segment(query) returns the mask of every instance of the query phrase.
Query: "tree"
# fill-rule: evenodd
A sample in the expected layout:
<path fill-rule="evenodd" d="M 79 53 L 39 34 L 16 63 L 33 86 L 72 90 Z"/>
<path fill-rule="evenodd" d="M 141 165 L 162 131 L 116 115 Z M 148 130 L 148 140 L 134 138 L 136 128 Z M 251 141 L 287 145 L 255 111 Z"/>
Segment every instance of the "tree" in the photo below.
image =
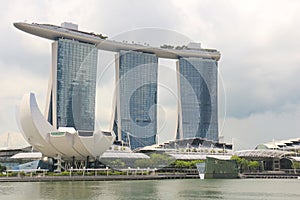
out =
<path fill-rule="evenodd" d="M 151 159 L 138 159 L 140 160 L 136 160 L 134 163 L 134 166 L 137 167 L 143 168 L 152 167 L 153 165 L 153 163 Z"/>
<path fill-rule="evenodd" d="M 260 165 L 261 164 L 257 161 L 249 161 L 248 164 L 248 168 L 251 170 L 258 170 Z"/>
<path fill-rule="evenodd" d="M 240 172 L 242 172 L 248 169 L 248 162 L 245 158 L 241 158 L 235 155 L 234 154 L 231 158 L 231 160 L 236 160 L 237 163 L 239 168 Z"/>
<path fill-rule="evenodd" d="M 169 155 L 165 154 L 152 153 L 149 159 L 140 159 L 135 161 L 134 164 L 137 167 L 150 167 L 155 168 L 168 166 L 173 160 L 172 159 Z"/>
<path fill-rule="evenodd" d="M 300 169 L 300 162 L 293 162 L 292 167 L 294 169 Z"/>
<path fill-rule="evenodd" d="M 261 165 L 258 161 L 249 161 L 244 158 L 241 158 L 235 155 L 231 157 L 232 160 L 236 160 L 237 163 L 239 167 L 241 173 L 242 172 L 246 170 L 258 170 Z"/>
<path fill-rule="evenodd" d="M 6 166 L 4 166 L 0 165 L 0 172 L 2 172 L 6 171 Z"/>
<path fill-rule="evenodd" d="M 108 163 L 111 167 L 116 168 L 124 168 L 126 166 L 125 161 L 124 163 L 121 159 L 118 159 L 110 161 Z"/>
<path fill-rule="evenodd" d="M 173 49 L 175 47 L 171 45 L 164 44 L 164 45 L 159 46 L 162 48 L 169 49 Z"/>
<path fill-rule="evenodd" d="M 177 160 L 171 165 L 174 166 L 176 168 L 192 169 L 195 169 L 196 168 L 196 164 L 201 162 L 205 162 L 202 160 L 197 160 L 189 161 Z"/>
<path fill-rule="evenodd" d="M 177 168 L 187 168 L 188 166 L 187 162 L 185 161 L 180 160 L 176 160 L 174 163 L 174 167 Z"/>

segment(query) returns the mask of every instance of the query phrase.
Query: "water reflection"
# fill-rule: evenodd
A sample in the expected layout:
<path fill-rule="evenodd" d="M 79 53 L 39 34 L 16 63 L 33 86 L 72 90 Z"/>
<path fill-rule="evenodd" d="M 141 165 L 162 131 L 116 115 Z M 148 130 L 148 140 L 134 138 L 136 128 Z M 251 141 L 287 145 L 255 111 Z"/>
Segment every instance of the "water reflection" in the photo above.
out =
<path fill-rule="evenodd" d="M 257 180 L 237 180 L 200 180 L 196 179 L 186 180 L 164 180 L 142 181 L 98 181 L 50 182 L 4 183 L 0 183 L 0 199 L 26 199 L 30 200 L 39 199 L 88 199 L 131 200 L 136 200 L 169 199 L 174 200 L 197 199 L 289 199 L 298 199 L 300 194 L 299 187 L 300 181 L 291 179 L 287 180 Z"/>

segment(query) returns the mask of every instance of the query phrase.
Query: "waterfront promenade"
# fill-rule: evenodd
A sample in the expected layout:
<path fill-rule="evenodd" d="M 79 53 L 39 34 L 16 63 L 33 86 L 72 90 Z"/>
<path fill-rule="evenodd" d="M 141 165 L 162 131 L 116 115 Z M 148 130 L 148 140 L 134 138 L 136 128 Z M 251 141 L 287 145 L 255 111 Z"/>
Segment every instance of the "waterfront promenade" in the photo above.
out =
<path fill-rule="evenodd" d="M 245 173 L 240 175 L 240 178 L 255 179 L 259 178 L 260 179 L 300 179 L 300 174 L 295 174 L 279 173 Z"/>
<path fill-rule="evenodd" d="M 24 176 L 4 177 L 0 177 L 0 182 L 45 182 L 64 181 L 110 181 L 131 180 L 152 180 L 173 179 L 184 179 L 199 178 L 199 176 L 198 175 L 178 174 L 158 174 L 156 175 L 113 175 L 105 176 L 107 175 L 89 176 L 37 176 Z"/>

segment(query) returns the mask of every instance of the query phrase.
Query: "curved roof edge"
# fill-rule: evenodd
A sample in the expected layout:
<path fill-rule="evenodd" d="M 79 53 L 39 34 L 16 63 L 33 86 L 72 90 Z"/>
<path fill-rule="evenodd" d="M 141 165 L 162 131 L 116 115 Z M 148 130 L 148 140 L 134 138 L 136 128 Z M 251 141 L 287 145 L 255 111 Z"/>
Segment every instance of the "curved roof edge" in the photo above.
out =
<path fill-rule="evenodd" d="M 275 141 L 259 144 L 257 145 L 255 149 L 300 149 L 300 138 L 291 138 L 293 139 L 283 140 Z"/>
<path fill-rule="evenodd" d="M 155 54 L 159 57 L 164 58 L 177 59 L 180 57 L 195 57 L 211 59 L 218 61 L 221 55 L 219 51 L 215 50 L 208 50 L 204 49 L 196 50 L 187 50 L 167 49 L 156 47 L 146 46 L 138 44 L 132 44 L 126 43 L 110 40 L 103 39 L 98 36 L 94 34 L 75 30 L 53 25 L 32 23 L 17 22 L 13 24 L 17 28 L 25 32 L 44 38 L 52 40 L 56 40 L 60 38 L 72 39 L 87 43 L 95 44 L 97 48 L 101 50 L 117 52 L 121 50 L 136 51 Z"/>
<path fill-rule="evenodd" d="M 67 132 L 62 132 L 58 130 L 49 123 L 44 117 L 41 113 L 38 107 L 34 93 L 29 93 L 25 94 L 22 100 L 20 108 L 20 114 L 19 119 L 22 131 L 28 143 L 32 145 L 33 147 L 44 155 L 52 157 L 56 157 L 57 155 L 61 155 L 65 159 L 72 159 L 73 156 L 77 158 L 84 159 L 88 156 L 95 158 L 100 156 L 112 145 L 115 138 L 115 134 L 107 135 L 103 134 L 103 132 L 99 130 L 94 132 L 92 137 L 82 137 L 75 133 L 69 133 L 65 130 L 71 130 L 74 128 L 62 128 Z"/>
<path fill-rule="evenodd" d="M 290 151 L 271 150 L 270 150 L 240 150 L 242 151 L 237 151 L 233 154 L 240 157 L 250 157 L 267 158 L 271 157 L 276 158 L 280 158 L 288 156 L 292 156 L 296 154 L 295 153 Z"/>

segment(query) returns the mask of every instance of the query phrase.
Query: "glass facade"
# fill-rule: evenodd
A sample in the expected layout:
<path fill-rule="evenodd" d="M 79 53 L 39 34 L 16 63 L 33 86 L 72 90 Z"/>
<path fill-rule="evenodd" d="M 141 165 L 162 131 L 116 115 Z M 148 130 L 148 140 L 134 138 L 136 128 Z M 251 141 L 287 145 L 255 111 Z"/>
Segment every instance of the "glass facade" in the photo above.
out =
<path fill-rule="evenodd" d="M 56 84 L 56 111 L 57 127 L 73 127 L 77 130 L 94 131 L 95 111 L 96 79 L 97 73 L 97 59 L 98 53 L 97 49 L 94 45 L 83 43 L 77 41 L 65 39 L 59 39 L 56 42 L 57 52 L 56 65 L 57 69 L 54 76 L 56 78 L 53 88 Z M 48 120 L 51 120 L 51 116 L 53 112 L 50 108 L 48 116 Z M 53 93 L 53 89 L 50 96 L 52 100 Z M 50 107 L 51 108 L 53 102 L 50 102 Z"/>
<path fill-rule="evenodd" d="M 157 84 L 158 62 L 156 55 L 152 54 L 130 51 L 120 51 L 118 61 L 118 69 L 116 69 L 117 75 L 117 83 L 118 89 L 116 113 L 115 118 L 114 129 L 117 134 L 117 139 L 122 140 L 129 143 L 132 149 L 151 145 L 156 143 L 157 123 L 157 110 L 156 106 L 157 102 Z"/>
<path fill-rule="evenodd" d="M 218 86 L 218 72 L 217 61 L 212 59 L 194 58 L 180 58 L 177 64 L 178 77 L 179 85 L 178 83 L 179 91 L 179 110 L 177 139 L 189 138 L 193 138 L 197 137 L 214 141 L 218 141 L 218 104 L 217 100 Z"/>

